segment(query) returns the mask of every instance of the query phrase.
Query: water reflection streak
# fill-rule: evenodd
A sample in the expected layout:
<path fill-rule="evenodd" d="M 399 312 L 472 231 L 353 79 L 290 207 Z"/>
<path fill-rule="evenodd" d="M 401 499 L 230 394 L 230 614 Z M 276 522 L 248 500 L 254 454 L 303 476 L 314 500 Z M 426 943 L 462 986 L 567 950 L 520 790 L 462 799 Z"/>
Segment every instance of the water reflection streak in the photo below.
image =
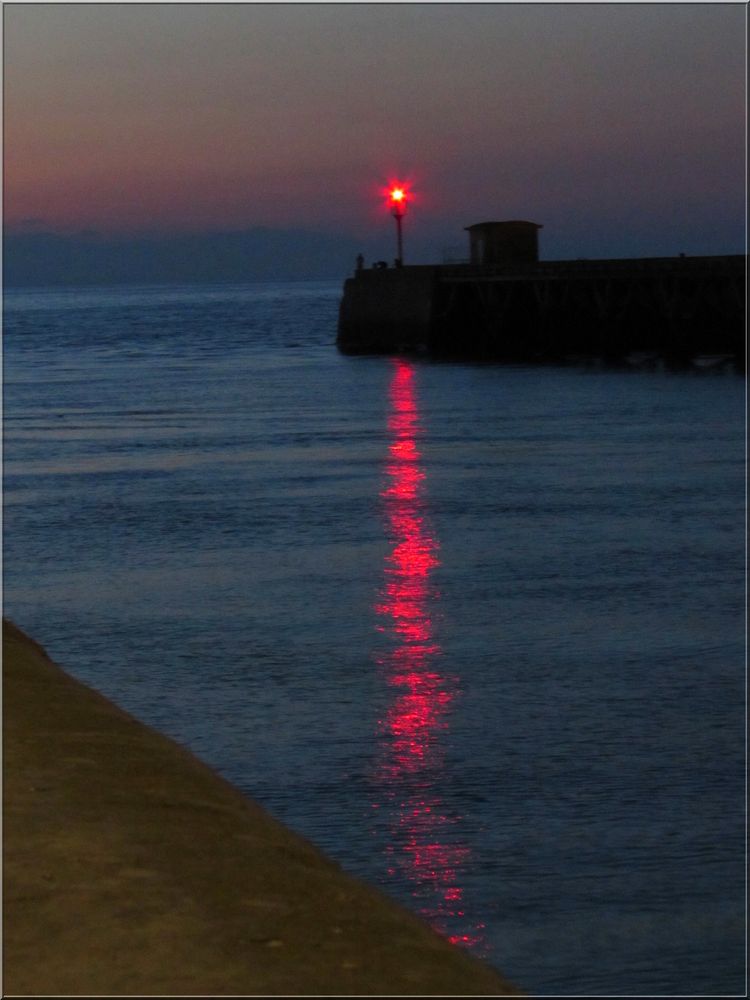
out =
<path fill-rule="evenodd" d="M 389 457 L 386 467 L 386 481 L 381 492 L 387 530 L 392 547 L 385 560 L 383 588 L 376 609 L 390 644 L 376 659 L 389 695 L 388 707 L 378 724 L 379 758 L 374 806 L 376 834 L 385 839 L 388 878 L 408 884 L 418 912 L 453 942 L 482 952 L 483 926 L 469 920 L 464 910 L 462 874 L 471 854 L 463 829 L 463 816 L 447 808 L 442 792 L 447 779 L 444 744 L 449 728 L 449 708 L 460 693 L 459 680 L 440 669 L 441 647 L 435 636 L 435 610 L 439 595 L 430 578 L 433 570 L 440 565 L 438 539 L 430 527 L 424 493 L 425 475 L 417 442 L 422 432 L 414 384 L 416 367 L 408 360 L 396 359 L 390 388 Z"/>

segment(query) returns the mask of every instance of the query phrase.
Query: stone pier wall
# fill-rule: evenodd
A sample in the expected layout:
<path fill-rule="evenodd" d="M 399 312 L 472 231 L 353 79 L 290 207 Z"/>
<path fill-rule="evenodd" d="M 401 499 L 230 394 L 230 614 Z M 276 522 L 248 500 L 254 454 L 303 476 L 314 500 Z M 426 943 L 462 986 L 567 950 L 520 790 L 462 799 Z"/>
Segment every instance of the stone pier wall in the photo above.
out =
<path fill-rule="evenodd" d="M 423 350 L 436 357 L 541 362 L 591 357 L 615 364 L 636 353 L 652 354 L 677 365 L 689 364 L 698 356 L 722 356 L 744 371 L 746 303 L 744 256 L 543 262 L 524 268 L 496 268 L 467 265 L 362 271 L 346 282 L 341 306 L 338 345 L 348 353 L 393 353 Z"/>
<path fill-rule="evenodd" d="M 434 322 L 434 310 L 438 299 L 437 286 L 438 267 L 413 265 L 412 267 L 362 270 L 346 281 L 340 309 L 337 345 L 346 353 L 393 353 L 428 349 Z"/>

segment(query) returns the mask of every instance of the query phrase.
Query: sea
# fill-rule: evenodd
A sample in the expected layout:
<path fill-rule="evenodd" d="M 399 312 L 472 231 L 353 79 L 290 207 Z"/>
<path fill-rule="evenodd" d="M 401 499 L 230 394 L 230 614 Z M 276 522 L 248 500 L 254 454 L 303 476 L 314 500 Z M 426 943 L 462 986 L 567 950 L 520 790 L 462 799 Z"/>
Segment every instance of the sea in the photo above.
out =
<path fill-rule="evenodd" d="M 745 384 L 733 373 L 436 362 L 420 357 L 344 356 L 335 347 L 340 281 L 212 286 L 6 290 L 4 302 L 4 613 L 45 646 L 54 660 L 145 722 L 178 741 L 351 872 L 416 912 L 452 942 L 492 964 L 528 994 L 543 996 L 743 995 L 745 988 Z"/>

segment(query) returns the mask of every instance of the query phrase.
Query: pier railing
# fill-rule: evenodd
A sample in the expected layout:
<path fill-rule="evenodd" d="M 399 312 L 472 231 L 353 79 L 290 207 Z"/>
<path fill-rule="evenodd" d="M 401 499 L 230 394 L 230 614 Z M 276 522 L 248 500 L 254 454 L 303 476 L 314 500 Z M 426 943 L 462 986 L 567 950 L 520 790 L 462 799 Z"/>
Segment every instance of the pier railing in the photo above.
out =
<path fill-rule="evenodd" d="M 646 258 L 585 259 L 541 261 L 531 264 L 513 266 L 505 265 L 444 264 L 436 268 L 440 280 L 517 279 L 534 279 L 554 277 L 578 277 L 610 275 L 629 275 L 653 273 L 690 274 L 701 272 L 738 274 L 744 272 L 746 257 L 742 255 L 727 255 L 723 256 L 690 256 Z"/>

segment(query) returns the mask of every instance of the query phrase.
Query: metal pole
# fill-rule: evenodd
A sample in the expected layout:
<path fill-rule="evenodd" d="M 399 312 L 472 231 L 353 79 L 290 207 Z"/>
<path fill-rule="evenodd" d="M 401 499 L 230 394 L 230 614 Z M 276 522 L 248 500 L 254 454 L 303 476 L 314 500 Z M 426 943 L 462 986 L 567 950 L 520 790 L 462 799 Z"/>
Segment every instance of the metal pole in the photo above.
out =
<path fill-rule="evenodd" d="M 397 258 L 400 263 L 403 263 L 403 249 L 402 226 L 402 222 L 403 214 L 395 214 L 394 212 L 397 226 Z"/>

